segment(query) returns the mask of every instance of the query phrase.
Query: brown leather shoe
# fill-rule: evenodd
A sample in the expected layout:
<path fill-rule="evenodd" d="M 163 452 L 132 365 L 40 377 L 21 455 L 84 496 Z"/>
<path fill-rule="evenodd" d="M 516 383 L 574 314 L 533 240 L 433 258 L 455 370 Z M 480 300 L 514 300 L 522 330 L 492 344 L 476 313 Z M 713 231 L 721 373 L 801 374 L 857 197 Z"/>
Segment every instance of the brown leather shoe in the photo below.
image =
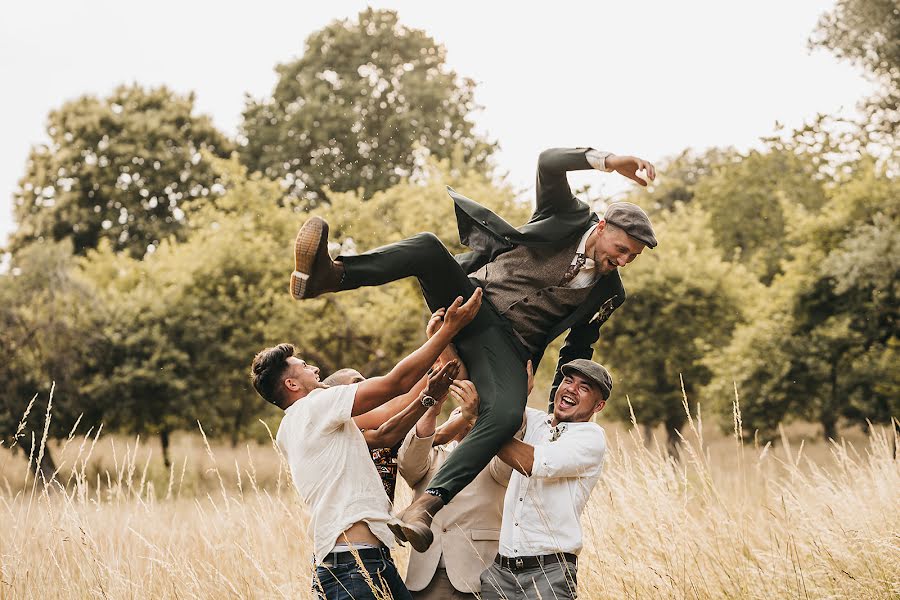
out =
<path fill-rule="evenodd" d="M 297 300 L 312 298 L 325 293 L 337 291 L 343 276 L 343 265 L 332 260 L 328 252 L 328 223 L 320 217 L 311 217 L 300 229 L 295 240 L 295 269 L 291 275 L 290 292 L 293 298 Z"/>
<path fill-rule="evenodd" d="M 443 500 L 439 497 L 427 493 L 414 500 L 400 516 L 401 523 L 399 528 L 403 538 L 410 543 L 417 552 L 425 552 L 433 542 L 434 537 L 431 527 L 433 517 L 444 505 Z M 396 526 L 391 528 L 396 537 L 400 537 L 394 530 Z"/>

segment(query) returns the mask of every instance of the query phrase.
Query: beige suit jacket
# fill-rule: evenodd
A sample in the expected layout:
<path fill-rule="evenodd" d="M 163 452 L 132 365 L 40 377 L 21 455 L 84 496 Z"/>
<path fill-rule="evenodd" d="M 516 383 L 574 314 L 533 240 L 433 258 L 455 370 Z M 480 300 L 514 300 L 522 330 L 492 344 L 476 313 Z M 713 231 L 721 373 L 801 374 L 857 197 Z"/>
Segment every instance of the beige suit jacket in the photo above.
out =
<path fill-rule="evenodd" d="M 505 492 L 511 475 L 511 468 L 495 457 L 487 467 L 445 507 L 436 514 L 432 526 L 435 541 L 425 553 L 411 551 L 406 578 L 406 585 L 410 591 L 421 591 L 431 582 L 443 554 L 448 577 L 456 590 L 469 593 L 480 593 L 480 574 L 491 565 L 497 553 Z M 416 498 L 424 493 L 431 479 L 458 443 L 454 442 L 432 448 L 433 437 L 417 438 L 414 427 L 406 437 L 400 449 L 398 459 L 399 472 L 413 490 Z"/>

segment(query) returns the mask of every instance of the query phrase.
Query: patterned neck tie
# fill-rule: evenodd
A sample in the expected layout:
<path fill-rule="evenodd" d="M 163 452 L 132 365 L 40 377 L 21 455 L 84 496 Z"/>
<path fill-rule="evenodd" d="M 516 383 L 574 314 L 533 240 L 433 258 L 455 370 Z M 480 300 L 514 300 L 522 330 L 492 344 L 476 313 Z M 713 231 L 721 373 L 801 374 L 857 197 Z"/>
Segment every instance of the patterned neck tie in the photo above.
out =
<path fill-rule="evenodd" d="M 565 274 L 559 283 L 559 287 L 563 287 L 569 284 L 574 279 L 585 264 L 586 258 L 584 253 L 576 253 L 575 262 L 569 266 Z"/>

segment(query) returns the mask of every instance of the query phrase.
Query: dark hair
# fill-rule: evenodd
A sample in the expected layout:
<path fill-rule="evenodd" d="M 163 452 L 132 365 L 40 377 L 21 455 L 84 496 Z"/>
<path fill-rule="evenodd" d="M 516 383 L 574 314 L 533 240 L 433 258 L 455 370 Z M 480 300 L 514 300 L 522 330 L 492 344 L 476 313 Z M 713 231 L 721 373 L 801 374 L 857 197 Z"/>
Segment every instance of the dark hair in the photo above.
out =
<path fill-rule="evenodd" d="M 284 375 L 288 367 L 287 359 L 294 355 L 295 349 L 291 344 L 283 343 L 273 347 L 267 348 L 259 352 L 252 361 L 250 375 L 253 386 L 260 396 L 274 405 L 281 407 L 283 403 L 285 391 L 283 385 Z"/>

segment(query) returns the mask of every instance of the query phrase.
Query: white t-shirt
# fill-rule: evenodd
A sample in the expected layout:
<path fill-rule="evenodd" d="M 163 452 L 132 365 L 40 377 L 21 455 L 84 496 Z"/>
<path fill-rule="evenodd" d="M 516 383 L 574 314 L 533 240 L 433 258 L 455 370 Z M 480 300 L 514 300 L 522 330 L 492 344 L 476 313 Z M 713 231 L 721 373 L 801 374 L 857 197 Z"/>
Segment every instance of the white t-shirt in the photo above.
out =
<path fill-rule="evenodd" d="M 527 425 L 523 442 L 534 446 L 534 460 L 531 477 L 526 477 L 514 469 L 506 492 L 498 553 L 509 558 L 565 552 L 578 554 L 582 547 L 582 531 L 580 518 L 588 499 L 600 476 L 606 449 L 606 441 L 604 429 L 594 422 L 572 423 L 561 423 L 555 428 L 550 425 L 552 416 L 542 411 L 526 408 Z"/>
<path fill-rule="evenodd" d="M 310 511 L 309 533 L 313 539 L 316 564 L 320 564 L 333 547 L 338 536 L 356 522 L 365 521 L 374 535 L 388 547 L 392 547 L 394 538 L 387 526 L 391 506 L 379 477 L 362 433 L 352 420 L 351 415 L 358 384 L 315 390 L 286 409 L 275 439 L 288 462 L 294 484 Z"/>

